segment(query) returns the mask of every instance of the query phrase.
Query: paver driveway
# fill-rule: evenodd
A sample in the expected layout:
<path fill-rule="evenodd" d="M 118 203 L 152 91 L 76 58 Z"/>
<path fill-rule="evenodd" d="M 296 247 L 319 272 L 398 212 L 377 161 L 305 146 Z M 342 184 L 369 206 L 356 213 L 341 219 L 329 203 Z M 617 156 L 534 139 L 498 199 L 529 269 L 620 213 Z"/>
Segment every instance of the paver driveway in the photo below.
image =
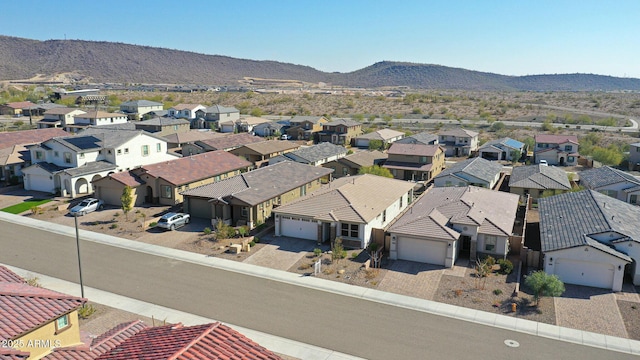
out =
<path fill-rule="evenodd" d="M 438 288 L 440 280 L 444 272 L 443 266 L 432 265 L 408 261 L 390 261 L 388 268 L 389 270 L 384 277 L 378 286 L 379 290 L 431 300 L 432 300 L 435 293 Z"/>
<path fill-rule="evenodd" d="M 312 251 L 317 246 L 315 242 L 308 240 L 284 237 L 266 236 L 261 240 L 269 243 L 251 255 L 243 262 L 260 266 L 286 271 L 299 261 L 307 252 Z"/>

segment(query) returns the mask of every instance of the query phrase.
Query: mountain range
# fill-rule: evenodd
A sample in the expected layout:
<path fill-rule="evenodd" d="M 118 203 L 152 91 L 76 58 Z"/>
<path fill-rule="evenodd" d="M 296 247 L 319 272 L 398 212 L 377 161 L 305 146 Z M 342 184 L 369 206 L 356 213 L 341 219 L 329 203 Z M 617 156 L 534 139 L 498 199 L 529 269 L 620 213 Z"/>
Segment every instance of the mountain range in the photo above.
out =
<path fill-rule="evenodd" d="M 259 79 L 289 80 L 306 83 L 324 83 L 335 86 L 371 88 L 403 86 L 418 89 L 500 90 L 513 91 L 614 91 L 629 90 L 640 91 L 640 79 L 588 74 L 562 74 L 509 76 L 438 65 L 385 61 L 348 73 L 329 73 L 320 71 L 311 67 L 274 61 L 259 61 L 161 48 L 120 43 L 77 40 L 53 40 L 41 41 L 0 35 L 0 80 L 21 80 L 34 78 L 39 75 L 44 78 L 60 74 L 73 74 L 76 78 L 93 83 L 193 84 L 206 85 L 237 85 L 248 78 Z"/>

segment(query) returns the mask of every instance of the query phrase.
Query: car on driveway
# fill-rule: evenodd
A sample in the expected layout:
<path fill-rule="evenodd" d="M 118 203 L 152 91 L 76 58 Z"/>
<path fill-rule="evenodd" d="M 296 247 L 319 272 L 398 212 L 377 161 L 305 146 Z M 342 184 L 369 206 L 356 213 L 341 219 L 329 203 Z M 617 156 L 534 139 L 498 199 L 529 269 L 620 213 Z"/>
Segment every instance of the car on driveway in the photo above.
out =
<path fill-rule="evenodd" d="M 87 198 L 82 201 L 77 205 L 71 208 L 69 212 L 72 216 L 81 216 L 94 211 L 98 210 L 102 210 L 104 207 L 104 202 L 101 200 L 93 198 Z"/>
<path fill-rule="evenodd" d="M 190 214 L 178 213 L 171 212 L 166 214 L 161 217 L 157 224 L 158 227 L 170 230 L 174 230 L 189 223 L 190 219 Z"/>

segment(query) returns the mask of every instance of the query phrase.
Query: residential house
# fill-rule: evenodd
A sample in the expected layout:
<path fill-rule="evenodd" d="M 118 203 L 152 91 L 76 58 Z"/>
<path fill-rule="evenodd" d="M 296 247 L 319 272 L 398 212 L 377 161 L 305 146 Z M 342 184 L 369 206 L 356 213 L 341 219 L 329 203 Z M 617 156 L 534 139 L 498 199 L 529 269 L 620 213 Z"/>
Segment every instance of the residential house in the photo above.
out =
<path fill-rule="evenodd" d="M 584 187 L 604 194 L 625 202 L 636 205 L 640 205 L 640 178 L 634 176 L 621 170 L 616 169 L 608 166 L 604 166 L 599 168 L 595 168 L 579 172 L 580 185 Z"/>
<path fill-rule="evenodd" d="M 237 121 L 240 117 L 240 111 L 234 107 L 227 107 L 219 105 L 212 105 L 212 106 L 197 110 L 196 115 L 197 120 L 193 123 L 192 128 L 203 129 L 218 129 L 218 122 Z"/>
<path fill-rule="evenodd" d="M 105 126 L 110 125 L 125 124 L 128 122 L 128 118 L 125 114 L 119 113 L 110 113 L 102 111 L 88 111 L 81 114 L 75 115 L 73 124 L 69 124 L 64 127 L 65 131 L 74 133 L 89 126 Z"/>
<path fill-rule="evenodd" d="M 318 134 L 318 142 L 330 142 L 337 145 L 351 145 L 351 140 L 362 134 L 362 126 L 360 122 L 348 119 L 341 119 L 322 124 L 322 130 Z"/>
<path fill-rule="evenodd" d="M 433 264 L 451 268 L 459 258 L 468 257 L 472 260 L 482 256 L 491 256 L 495 258 L 505 258 L 509 250 L 509 238 L 512 234 L 516 218 L 519 197 L 517 195 L 471 186 L 466 187 L 450 187 L 432 188 L 411 205 L 411 208 L 402 214 L 387 230 L 391 237 L 390 248 L 390 260 L 406 260 Z"/>
<path fill-rule="evenodd" d="M 246 133 L 241 133 L 239 134 L 226 134 L 223 136 L 212 137 L 211 139 L 196 141 L 192 143 L 184 144 L 182 148 L 182 152 L 184 156 L 197 154 L 209 151 L 220 150 L 230 151 L 238 148 L 244 145 L 254 143 L 261 142 L 265 139 Z"/>
<path fill-rule="evenodd" d="M 514 162 L 520 160 L 523 154 L 526 155 L 525 144 L 516 140 L 507 137 L 505 138 L 489 141 L 482 145 L 478 150 L 478 156 L 484 159 L 498 161 L 502 160 Z"/>
<path fill-rule="evenodd" d="M 285 133 L 289 125 L 288 121 L 269 121 L 271 122 L 262 123 L 254 126 L 253 131 L 255 135 L 264 137 L 279 136 Z"/>
<path fill-rule="evenodd" d="M 529 195 L 535 202 L 546 193 L 552 195 L 570 191 L 572 187 L 566 172 L 560 168 L 554 166 L 536 165 L 529 165 L 527 166 L 519 166 L 513 167 L 509 181 L 509 192 L 525 197 Z"/>
<path fill-rule="evenodd" d="M 332 177 L 337 178 L 345 176 L 359 175 L 360 168 L 364 167 L 375 166 L 373 165 L 381 166 L 386 161 L 388 154 L 375 150 L 373 151 L 360 151 L 326 163 L 321 166 L 335 170 Z"/>
<path fill-rule="evenodd" d="M 279 207 L 273 211 L 275 215 L 275 235 L 307 239 L 319 242 L 333 241 L 339 236 L 342 240 L 343 246 L 353 248 L 365 248 L 370 244 L 372 229 L 382 229 L 390 223 L 409 205 L 413 197 L 413 184 L 406 182 L 374 175 L 368 174 L 337 179 L 317 190 L 289 204 Z"/>
<path fill-rule="evenodd" d="M 444 169 L 445 163 L 444 149 L 437 145 L 405 144 L 400 144 L 396 142 L 387 150 L 388 158 L 383 167 L 389 169 L 395 178 L 400 180 L 419 181 L 430 181 Z"/>
<path fill-rule="evenodd" d="M 207 130 L 189 130 L 191 131 L 175 133 L 162 136 L 166 139 L 168 148 L 171 149 L 178 149 L 182 147 L 187 144 L 192 144 L 198 141 L 203 141 L 218 138 L 226 136 L 215 131 Z"/>
<path fill-rule="evenodd" d="M 640 266 L 637 265 L 640 260 L 640 229 L 637 225 L 640 214 L 640 208 L 592 190 L 577 191 L 539 199 L 541 249 L 544 257 L 544 271 L 549 274 L 556 274 L 564 283 L 609 289 L 621 292 L 625 273 L 631 275 L 634 285 L 640 285 Z"/>
<path fill-rule="evenodd" d="M 23 279 L 4 266 L 0 266 L 0 320 L 0 339 L 11 342 L 16 350 L 23 354 L 28 353 L 30 359 L 39 359 L 51 352 L 56 347 L 81 345 L 81 341 L 79 328 L 78 309 L 86 303 L 87 299 L 77 297 L 30 285 Z"/>
<path fill-rule="evenodd" d="M 56 137 L 35 145 L 29 146 L 32 165 L 23 169 L 25 190 L 33 190 L 54 193 L 59 192 L 63 196 L 75 197 L 93 192 L 92 182 L 113 172 L 126 171 L 145 165 L 177 158 L 167 152 L 166 140 L 140 130 L 104 131 L 100 133 L 98 128 L 86 133 L 74 136 Z"/>
<path fill-rule="evenodd" d="M 41 129 L 5 132 L 0 132 L 0 183 L 5 184 L 9 184 L 22 182 L 22 169 L 31 165 L 31 154 L 27 146 L 47 140 L 55 137 L 69 135 L 61 129 L 54 128 L 50 129 Z"/>
<path fill-rule="evenodd" d="M 182 191 L 222 180 L 249 170 L 253 166 L 250 162 L 225 151 L 219 150 L 142 166 L 129 171 L 129 175 L 121 175 L 122 173 L 116 173 L 99 179 L 93 182 L 96 197 L 104 200 L 106 204 L 117 205 L 121 204 L 120 198 L 125 186 L 130 186 L 132 190 L 132 196 L 136 204 L 145 203 L 167 205 L 175 205 L 183 202 Z"/>
<path fill-rule="evenodd" d="M 137 122 L 134 123 L 136 129 L 143 130 L 158 136 L 165 136 L 177 133 L 182 133 L 190 131 L 190 123 L 188 120 L 175 118 L 155 117 L 150 119 Z"/>
<path fill-rule="evenodd" d="M 636 171 L 640 170 L 640 142 L 636 143 L 634 143 L 630 144 L 629 151 L 629 158 L 628 162 L 629 166 L 629 170 L 633 171 L 635 170 Z"/>
<path fill-rule="evenodd" d="M 323 116 L 295 116 L 289 120 L 290 127 L 287 130 L 287 134 L 294 140 L 298 140 L 315 141 L 318 133 L 323 130 L 323 125 L 329 122 L 329 120 Z"/>
<path fill-rule="evenodd" d="M 354 146 L 359 147 L 365 148 L 369 148 L 371 140 L 380 141 L 384 148 L 388 147 L 388 145 L 405 137 L 405 133 L 403 132 L 385 128 L 355 137 L 354 142 Z"/>
<path fill-rule="evenodd" d="M 251 162 L 257 168 L 261 167 L 264 165 L 268 165 L 271 158 L 291 152 L 299 149 L 300 145 L 294 142 L 275 140 L 269 140 L 267 141 L 257 142 L 244 145 L 236 149 L 230 150 L 230 153 L 244 158 Z"/>
<path fill-rule="evenodd" d="M 578 164 L 579 155 L 578 151 L 579 143 L 576 135 L 563 135 L 537 134 L 535 137 L 535 142 L 534 157 L 535 163 L 540 163 L 540 160 L 546 160 L 549 165 L 574 166 Z"/>
<path fill-rule="evenodd" d="M 293 161 L 314 166 L 319 166 L 346 156 L 348 150 L 342 146 L 333 144 L 328 142 L 318 144 L 302 148 L 270 159 L 269 164 L 273 164 L 284 161 Z"/>
<path fill-rule="evenodd" d="M 459 128 L 443 131 L 439 133 L 439 143 L 445 150 L 445 156 L 451 157 L 472 156 L 478 149 L 478 133 L 467 129 Z"/>
<path fill-rule="evenodd" d="M 132 100 L 120 104 L 120 111 L 128 115 L 130 120 L 139 120 L 143 118 L 145 114 L 156 111 L 160 111 L 163 110 L 163 103 L 159 102 L 152 101 L 146 100 Z"/>
<path fill-rule="evenodd" d="M 274 207 L 286 204 L 319 188 L 321 184 L 329 181 L 332 170 L 319 167 L 315 167 L 290 161 L 286 161 L 258 169 L 207 185 L 187 190 L 182 193 L 184 200 L 184 211 L 195 217 L 211 219 L 214 226 L 219 220 L 234 226 L 247 225 L 252 228 L 264 222 L 269 218 Z"/>
<path fill-rule="evenodd" d="M 471 185 L 484 188 L 493 189 L 500 179 L 502 171 L 502 165 L 479 157 L 475 157 L 458 162 L 452 165 L 448 165 L 441 173 L 434 177 L 434 186 L 438 187 L 453 186 L 465 187 Z"/>
<path fill-rule="evenodd" d="M 397 143 L 408 144 L 436 145 L 438 144 L 438 136 L 427 132 L 422 132 L 406 137 L 405 137 L 396 141 Z"/>
<path fill-rule="evenodd" d="M 249 116 L 251 117 L 242 117 L 239 119 L 234 121 L 230 120 L 224 121 L 219 122 L 219 128 L 220 132 L 243 132 L 254 133 L 253 129 L 259 124 L 268 123 L 272 121 L 270 120 L 259 117 Z"/>
<path fill-rule="evenodd" d="M 37 125 L 38 128 L 61 128 L 65 129 L 75 124 L 75 116 L 87 113 L 83 110 L 76 108 L 60 107 L 62 108 L 56 108 L 45 111 L 43 115 L 43 119 L 38 122 Z"/>
<path fill-rule="evenodd" d="M 44 113 L 49 110 L 57 108 L 65 108 L 65 106 L 60 104 L 52 103 L 39 103 L 23 109 L 23 115 L 26 116 L 43 116 Z"/>
<path fill-rule="evenodd" d="M 42 360 L 66 360 L 71 359 L 102 360 L 118 360 L 141 359 L 141 355 L 156 359 L 223 359 L 278 360 L 282 358 L 229 327 L 218 322 L 192 326 L 185 326 L 180 323 L 153 327 L 149 327 L 137 319 L 136 321 L 121 324 L 99 336 L 93 339 L 89 345 L 63 348 L 58 348 Z"/>
<path fill-rule="evenodd" d="M 23 101 L 21 102 L 13 102 L 0 105 L 0 115 L 19 116 L 23 116 L 23 109 L 25 109 L 35 105 L 37 105 L 29 101 Z"/>
<path fill-rule="evenodd" d="M 185 104 L 181 103 L 174 106 L 168 109 L 168 116 L 178 118 L 183 118 L 189 120 L 193 120 L 197 118 L 196 112 L 199 110 L 205 110 L 206 108 L 205 106 L 198 104 Z"/>

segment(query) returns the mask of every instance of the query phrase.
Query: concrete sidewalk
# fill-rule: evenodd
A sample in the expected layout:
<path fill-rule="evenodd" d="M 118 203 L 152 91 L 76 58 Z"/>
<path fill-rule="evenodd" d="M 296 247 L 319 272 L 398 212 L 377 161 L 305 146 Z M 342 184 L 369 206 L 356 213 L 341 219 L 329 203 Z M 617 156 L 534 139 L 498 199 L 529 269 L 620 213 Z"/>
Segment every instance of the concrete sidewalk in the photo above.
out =
<path fill-rule="evenodd" d="M 176 323 L 180 322 L 188 326 L 210 323 L 218 320 L 203 317 L 126 297 L 89 287 L 84 287 L 85 297 L 92 302 L 108 306 L 147 317 L 152 317 L 165 320 L 169 323 Z M 322 360 L 357 360 L 362 358 L 356 357 L 334 351 L 256 331 L 231 324 L 226 324 L 259 344 L 272 351 L 299 359 Z M 12 266 L 3 265 L 24 278 L 38 277 L 38 283 L 44 288 L 80 297 L 80 288 L 78 284 L 58 279 Z"/>

